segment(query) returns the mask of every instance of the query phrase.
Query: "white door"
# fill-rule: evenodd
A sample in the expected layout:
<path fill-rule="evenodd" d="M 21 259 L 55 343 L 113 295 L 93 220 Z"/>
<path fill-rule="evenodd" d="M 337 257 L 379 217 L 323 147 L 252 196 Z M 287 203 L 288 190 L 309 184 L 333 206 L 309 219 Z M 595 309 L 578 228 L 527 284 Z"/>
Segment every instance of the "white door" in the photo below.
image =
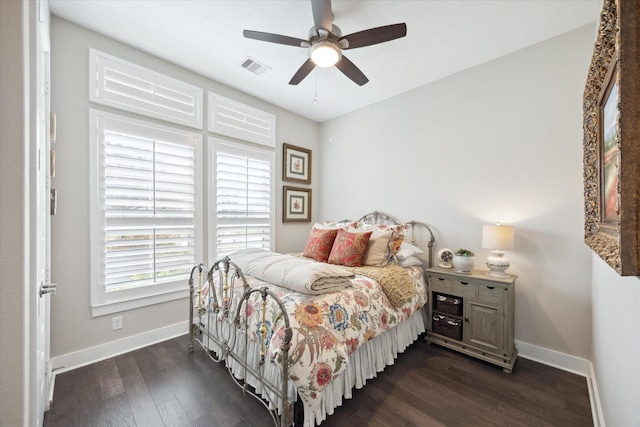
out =
<path fill-rule="evenodd" d="M 35 303 L 35 322 L 31 325 L 35 351 L 30 356 L 36 358 L 31 365 L 35 373 L 33 381 L 30 385 L 33 406 L 30 410 L 36 426 L 42 427 L 44 418 L 44 413 L 48 408 L 48 400 L 50 378 L 49 359 L 49 319 L 50 297 L 55 291 L 55 285 L 51 283 L 50 274 L 50 115 L 49 89 L 50 85 L 49 49 L 49 14 L 47 3 L 43 0 L 33 3 L 35 10 L 30 11 L 31 18 L 36 21 L 35 29 L 36 35 L 31 57 L 37 64 L 31 69 L 36 73 L 32 77 L 32 86 L 36 96 L 31 98 L 34 106 L 32 112 L 34 116 L 32 129 L 34 137 L 35 177 L 35 187 L 32 192 L 35 196 L 32 205 L 35 209 L 35 217 L 32 224 L 35 230 L 33 239 L 35 256 L 35 263 L 32 267 L 36 282 L 32 288 L 34 293 L 32 299 Z"/>

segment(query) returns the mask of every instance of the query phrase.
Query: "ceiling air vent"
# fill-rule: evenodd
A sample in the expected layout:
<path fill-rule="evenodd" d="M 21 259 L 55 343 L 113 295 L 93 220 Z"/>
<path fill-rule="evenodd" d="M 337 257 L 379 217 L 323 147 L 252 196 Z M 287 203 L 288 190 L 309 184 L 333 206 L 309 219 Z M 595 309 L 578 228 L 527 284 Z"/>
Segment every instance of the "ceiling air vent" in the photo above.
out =
<path fill-rule="evenodd" d="M 261 75 L 271 69 L 267 66 L 253 59 L 248 57 L 241 65 L 241 67 L 257 75 Z"/>

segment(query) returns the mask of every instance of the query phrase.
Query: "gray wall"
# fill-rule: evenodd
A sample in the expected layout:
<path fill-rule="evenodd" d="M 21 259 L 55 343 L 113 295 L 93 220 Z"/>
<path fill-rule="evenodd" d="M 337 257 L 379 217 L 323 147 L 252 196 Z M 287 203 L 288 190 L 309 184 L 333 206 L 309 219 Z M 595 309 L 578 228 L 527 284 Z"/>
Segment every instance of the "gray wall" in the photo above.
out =
<path fill-rule="evenodd" d="M 640 277 L 621 277 L 594 253 L 592 269 L 593 330 L 592 359 L 597 385 L 607 426 L 640 426 Z"/>
<path fill-rule="evenodd" d="M 185 321 L 188 314 L 188 305 L 185 299 L 123 312 L 123 330 L 111 331 L 111 316 L 91 317 L 89 282 L 89 174 L 88 161 L 90 140 L 88 127 L 89 107 L 118 112 L 109 108 L 90 104 L 88 95 L 89 61 L 89 48 L 92 47 L 132 62 L 201 87 L 276 115 L 277 119 L 276 176 L 276 250 L 284 252 L 298 250 L 297 243 L 306 239 L 310 225 L 285 225 L 281 223 L 282 185 L 280 172 L 282 168 L 282 143 L 287 142 L 317 151 L 319 127 L 316 123 L 220 84 L 110 39 L 106 38 L 56 17 L 52 17 L 52 109 L 57 115 L 57 141 L 55 145 L 57 168 L 52 186 L 58 190 L 58 214 L 52 218 L 52 274 L 58 285 L 58 292 L 52 301 L 51 356 L 55 357 L 122 339 Z M 318 183 L 318 172 L 315 171 L 312 183 Z M 209 154 L 205 148 L 205 166 Z M 203 130 L 204 142 L 209 134 Z"/>
<path fill-rule="evenodd" d="M 0 305 L 0 426 L 19 426 L 29 424 L 29 324 L 30 302 L 28 293 L 30 280 L 29 245 L 29 167 L 28 158 L 29 136 L 29 5 L 25 2 L 1 2 L 0 7 L 0 123 L 0 288 L 2 292 Z"/>
<path fill-rule="evenodd" d="M 322 139 L 320 217 L 329 218 L 349 216 L 356 211 L 380 209 L 406 220 L 415 219 L 432 224 L 437 231 L 437 248 L 468 248 L 476 252 L 476 267 L 482 268 L 489 251 L 481 248 L 482 225 L 498 221 L 516 226 L 515 248 L 505 255 L 511 260 L 510 272 L 519 276 L 516 283 L 516 339 L 541 347 L 588 359 L 591 352 L 590 252 L 583 242 L 582 121 L 582 94 L 594 38 L 593 26 L 589 26 L 503 57 L 337 119 L 333 124 L 334 144 L 325 143 L 331 130 L 331 123 L 322 124 Z M 346 180 L 355 191 L 345 191 L 341 188 Z"/>

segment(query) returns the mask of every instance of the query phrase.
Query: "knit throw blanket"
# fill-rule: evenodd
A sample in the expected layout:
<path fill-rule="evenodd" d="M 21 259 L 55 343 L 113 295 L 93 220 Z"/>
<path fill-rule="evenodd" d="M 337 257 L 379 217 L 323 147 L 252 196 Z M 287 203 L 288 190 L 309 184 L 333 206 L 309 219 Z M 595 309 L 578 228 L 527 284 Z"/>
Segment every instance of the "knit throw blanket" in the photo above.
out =
<path fill-rule="evenodd" d="M 366 276 L 375 280 L 379 283 L 391 303 L 395 307 L 399 307 L 403 305 L 417 294 L 416 285 L 413 279 L 402 267 L 395 265 L 388 265 L 384 267 L 367 266 L 357 267 L 342 267 L 356 274 Z"/>

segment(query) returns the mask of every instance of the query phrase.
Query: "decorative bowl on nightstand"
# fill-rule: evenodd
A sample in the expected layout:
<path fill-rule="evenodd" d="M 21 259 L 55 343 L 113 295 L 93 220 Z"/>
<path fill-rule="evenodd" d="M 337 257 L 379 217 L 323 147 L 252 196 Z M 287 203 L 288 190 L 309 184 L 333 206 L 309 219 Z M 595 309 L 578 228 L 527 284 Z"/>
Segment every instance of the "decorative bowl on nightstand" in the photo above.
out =
<path fill-rule="evenodd" d="M 474 252 L 466 249 L 460 249 L 455 252 L 453 259 L 454 272 L 461 274 L 471 274 L 471 273 L 475 264 Z"/>
<path fill-rule="evenodd" d="M 475 262 L 474 257 L 461 256 L 455 255 L 453 259 L 454 272 L 461 274 L 470 274 L 473 269 Z"/>

